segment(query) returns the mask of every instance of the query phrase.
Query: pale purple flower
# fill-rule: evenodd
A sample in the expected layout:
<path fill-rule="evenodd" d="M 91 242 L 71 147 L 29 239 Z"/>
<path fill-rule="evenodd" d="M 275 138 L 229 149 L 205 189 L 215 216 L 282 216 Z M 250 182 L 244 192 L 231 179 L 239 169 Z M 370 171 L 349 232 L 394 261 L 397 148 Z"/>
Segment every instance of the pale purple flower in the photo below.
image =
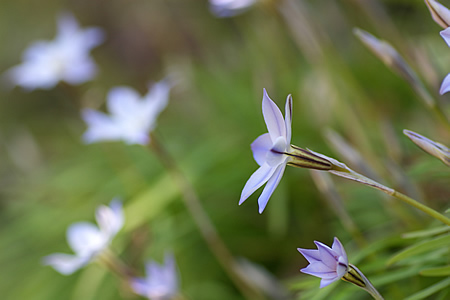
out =
<path fill-rule="evenodd" d="M 444 79 L 441 85 L 440 90 L 440 94 L 442 95 L 450 91 L 450 74 L 448 74 Z M 441 37 L 443 38 L 449 47 L 450 47 L 450 27 L 440 32 Z"/>
<path fill-rule="evenodd" d="M 209 0 L 210 4 L 210 10 L 216 17 L 221 18 L 225 18 L 234 16 L 239 14 L 245 11 L 255 4 L 259 0 Z"/>
<path fill-rule="evenodd" d="M 52 266 L 55 270 L 64 275 L 69 275 L 87 264 L 98 256 L 101 252 L 107 248 L 114 237 L 123 226 L 124 220 L 121 200 L 113 199 L 109 206 L 100 205 L 96 212 L 96 218 L 98 227 L 89 222 L 78 222 L 71 225 L 67 231 L 67 242 L 74 252 L 74 255 L 69 254 L 57 253 L 49 255 L 43 258 L 43 264 Z"/>
<path fill-rule="evenodd" d="M 318 250 L 297 248 L 298 250 L 308 261 L 310 263 L 307 267 L 300 270 L 301 272 L 321 278 L 320 289 L 340 279 L 347 274 L 349 267 L 348 259 L 345 251 L 340 241 L 335 237 L 331 248 L 320 242 L 314 241 Z"/>
<path fill-rule="evenodd" d="M 291 148 L 291 130 L 292 108 L 292 98 L 289 94 L 286 101 L 285 120 L 281 112 L 277 106 L 269 97 L 269 96 L 264 88 L 262 106 L 264 119 L 269 132 L 258 137 L 251 145 L 254 158 L 260 167 L 251 176 L 243 188 L 240 199 L 239 204 L 241 204 L 252 194 L 265 183 L 267 183 L 263 191 L 258 200 L 259 208 L 259 212 L 262 213 L 267 204 L 270 197 L 279 183 L 281 179 L 287 164 L 291 158 L 287 153 Z"/>
<path fill-rule="evenodd" d="M 111 89 L 107 97 L 107 107 L 111 113 L 110 115 L 91 109 L 83 109 L 82 116 L 88 127 L 82 139 L 87 143 L 105 141 L 114 141 L 121 140 L 129 144 L 140 144 L 145 145 L 150 142 L 149 134 L 154 128 L 156 124 L 156 119 L 163 109 L 167 106 L 170 88 L 171 86 L 167 79 L 150 86 L 148 93 L 142 97 L 134 90 L 128 87 L 118 87 Z"/>
<path fill-rule="evenodd" d="M 178 286 L 178 279 L 175 261 L 173 255 L 169 254 L 166 254 L 164 264 L 160 266 L 156 261 L 151 261 L 146 264 L 146 278 L 131 278 L 130 285 L 135 293 L 152 300 L 165 300 L 170 299 L 177 294 Z"/>
<path fill-rule="evenodd" d="M 13 83 L 22 87 L 27 90 L 33 90 L 38 88 L 45 89 L 51 89 L 60 81 L 64 81 L 70 84 L 77 85 L 90 80 L 96 75 L 97 69 L 96 65 L 90 55 L 90 50 L 100 44 L 104 39 L 103 31 L 97 28 L 90 27 L 82 30 L 74 17 L 70 14 L 61 14 L 58 19 L 58 31 L 54 40 L 50 41 L 36 41 L 24 52 L 22 64 L 16 66 L 9 70 L 7 74 Z"/>

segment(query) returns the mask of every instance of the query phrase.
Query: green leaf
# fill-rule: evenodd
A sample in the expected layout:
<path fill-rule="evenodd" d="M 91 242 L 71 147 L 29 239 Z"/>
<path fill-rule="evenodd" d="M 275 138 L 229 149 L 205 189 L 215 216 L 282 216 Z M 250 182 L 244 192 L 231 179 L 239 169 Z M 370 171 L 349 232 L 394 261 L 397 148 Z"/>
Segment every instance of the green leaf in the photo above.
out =
<path fill-rule="evenodd" d="M 426 269 L 421 271 L 420 274 L 420 275 L 425 276 L 450 276 L 450 265 L 446 266 Z"/>
<path fill-rule="evenodd" d="M 427 237 L 443 233 L 450 231 L 450 227 L 448 226 L 440 226 L 442 227 L 437 227 L 435 228 L 417 231 L 406 233 L 401 236 L 404 238 L 412 238 Z"/>
<path fill-rule="evenodd" d="M 449 277 L 433 285 L 414 294 L 404 299 L 407 300 L 417 300 L 424 299 L 437 292 L 445 288 L 450 285 L 450 277 Z"/>
<path fill-rule="evenodd" d="M 419 254 L 442 247 L 450 247 L 450 235 L 446 235 L 444 236 L 438 237 L 434 239 L 417 244 L 410 247 L 393 256 L 387 263 L 389 265 L 406 258 Z"/>

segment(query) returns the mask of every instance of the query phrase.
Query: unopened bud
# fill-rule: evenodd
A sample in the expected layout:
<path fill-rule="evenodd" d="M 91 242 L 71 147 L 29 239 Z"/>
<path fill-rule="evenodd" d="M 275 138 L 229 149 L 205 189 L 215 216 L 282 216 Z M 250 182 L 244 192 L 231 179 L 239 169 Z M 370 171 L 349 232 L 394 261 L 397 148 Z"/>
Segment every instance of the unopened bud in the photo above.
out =
<path fill-rule="evenodd" d="M 435 22 L 439 25 L 445 29 L 449 27 L 450 27 L 450 11 L 449 9 L 438 2 L 434 0 L 425 0 L 425 2 L 430 11 L 432 17 Z"/>
<path fill-rule="evenodd" d="M 419 134 L 409 130 L 405 130 L 402 132 L 416 144 L 416 145 L 429 154 L 441 160 L 445 164 L 450 167 L 450 149 L 444 145 L 429 139 Z"/>

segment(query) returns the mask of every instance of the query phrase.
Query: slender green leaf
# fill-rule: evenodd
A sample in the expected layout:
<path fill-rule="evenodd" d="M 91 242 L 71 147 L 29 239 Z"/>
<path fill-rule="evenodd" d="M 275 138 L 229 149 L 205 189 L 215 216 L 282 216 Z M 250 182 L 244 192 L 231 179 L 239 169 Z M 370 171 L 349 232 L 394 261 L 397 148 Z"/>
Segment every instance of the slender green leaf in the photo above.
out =
<path fill-rule="evenodd" d="M 441 290 L 450 286 L 450 277 L 449 277 L 433 285 L 414 294 L 404 299 L 407 300 L 417 300 L 424 299 L 437 292 Z"/>
<path fill-rule="evenodd" d="M 427 276 L 450 276 L 450 265 L 446 266 L 426 269 L 421 271 L 420 274 L 420 275 Z"/>

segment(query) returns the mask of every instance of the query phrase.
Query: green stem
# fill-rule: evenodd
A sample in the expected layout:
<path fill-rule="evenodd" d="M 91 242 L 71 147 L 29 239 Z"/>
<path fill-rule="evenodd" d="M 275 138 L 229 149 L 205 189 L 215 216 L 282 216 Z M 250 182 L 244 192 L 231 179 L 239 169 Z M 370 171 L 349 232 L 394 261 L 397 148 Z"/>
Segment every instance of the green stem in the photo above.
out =
<path fill-rule="evenodd" d="M 431 208 L 399 192 L 394 190 L 390 195 L 422 211 L 432 217 L 450 226 L 450 219 Z"/>
<path fill-rule="evenodd" d="M 342 277 L 342 280 L 349 282 L 363 289 L 369 293 L 375 300 L 385 300 L 363 273 L 355 266 L 351 264 L 349 264 L 348 272 Z"/>
<path fill-rule="evenodd" d="M 185 204 L 206 243 L 232 281 L 245 297 L 250 300 L 265 299 L 264 295 L 257 289 L 248 282 L 238 270 L 238 266 L 234 258 L 218 234 L 212 222 L 201 204 L 199 198 L 194 189 L 168 152 L 152 133 L 150 146 L 162 162 L 178 186 Z"/>

